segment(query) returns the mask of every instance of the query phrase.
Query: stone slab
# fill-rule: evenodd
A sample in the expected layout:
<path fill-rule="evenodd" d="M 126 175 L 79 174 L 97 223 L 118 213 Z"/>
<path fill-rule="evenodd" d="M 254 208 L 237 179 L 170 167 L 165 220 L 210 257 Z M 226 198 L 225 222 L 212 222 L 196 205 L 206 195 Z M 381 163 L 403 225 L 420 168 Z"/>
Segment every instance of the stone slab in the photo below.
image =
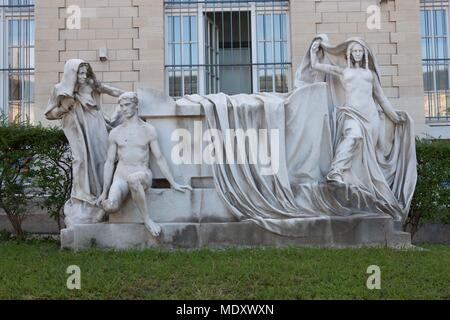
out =
<path fill-rule="evenodd" d="M 151 189 L 147 195 L 147 201 L 150 218 L 159 223 L 201 223 L 236 222 L 237 220 L 227 208 L 219 196 L 215 189 L 196 189 L 183 193 L 170 189 Z M 129 197 L 126 201 L 123 207 L 118 213 L 110 214 L 109 219 L 109 223 L 143 223 L 143 219 L 133 201 Z"/>
<path fill-rule="evenodd" d="M 428 223 L 421 226 L 416 233 L 413 239 L 413 242 L 418 244 L 422 243 L 445 244 L 450 244 L 450 225 L 441 224 L 437 223 Z"/>
<path fill-rule="evenodd" d="M 50 217 L 47 213 L 34 213 L 33 208 L 31 208 L 27 214 L 23 222 L 22 227 L 23 231 L 33 234 L 59 234 L 59 229 L 56 221 Z M 5 230 L 12 233 L 14 230 L 11 224 L 6 215 L 0 212 L 0 231 Z M 64 222 L 62 220 L 60 225 L 64 226 Z"/>
<path fill-rule="evenodd" d="M 152 237 L 142 224 L 134 223 L 117 224 L 109 223 L 90 225 L 77 225 L 70 229 L 64 229 L 61 233 L 61 247 L 77 250 L 86 249 L 94 246 L 106 249 L 132 249 L 155 248 L 177 249 L 179 248 L 190 249 L 206 247 L 211 248 L 244 247 L 275 247 L 298 246 L 331 247 L 385 246 L 392 247 L 411 247 L 411 238 L 409 234 L 395 230 L 392 219 L 388 217 L 372 216 L 353 216 L 351 217 L 334 217 L 312 221 L 305 221 L 305 226 L 300 228 L 298 237 L 285 237 L 264 230 L 251 221 L 219 223 L 161 223 L 162 233 L 159 238 Z"/>

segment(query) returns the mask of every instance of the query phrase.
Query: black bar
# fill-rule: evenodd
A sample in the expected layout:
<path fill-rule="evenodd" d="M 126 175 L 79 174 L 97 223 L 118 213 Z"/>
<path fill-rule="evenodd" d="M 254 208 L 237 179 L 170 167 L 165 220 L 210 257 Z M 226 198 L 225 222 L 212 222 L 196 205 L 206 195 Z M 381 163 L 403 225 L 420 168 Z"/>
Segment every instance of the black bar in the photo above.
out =
<path fill-rule="evenodd" d="M 235 64 L 204 64 L 184 65 L 165 65 L 166 68 L 178 68 L 187 67 L 206 67 L 210 66 L 227 67 L 242 67 L 263 66 L 276 66 L 278 65 L 283 66 L 292 65 L 292 63 L 290 62 L 282 63 L 284 62 L 276 62 L 272 63 L 251 63 L 245 64 L 247 63 Z"/>

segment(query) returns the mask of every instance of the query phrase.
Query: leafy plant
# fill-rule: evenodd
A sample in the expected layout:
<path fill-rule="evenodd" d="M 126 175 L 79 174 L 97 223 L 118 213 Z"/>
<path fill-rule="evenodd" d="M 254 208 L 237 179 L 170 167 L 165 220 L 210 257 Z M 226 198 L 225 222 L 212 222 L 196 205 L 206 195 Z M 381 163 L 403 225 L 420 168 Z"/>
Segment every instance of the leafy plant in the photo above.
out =
<path fill-rule="evenodd" d="M 30 191 L 30 183 L 35 173 L 32 164 L 34 153 L 33 147 L 34 143 L 33 138 L 35 129 L 25 123 L 23 124 L 13 123 L 9 124 L 2 118 L 0 129 L 0 206 L 5 212 L 11 224 L 18 239 L 24 239 L 24 234 L 22 227 L 22 223 L 29 205 L 29 200 L 34 196 Z"/>
<path fill-rule="evenodd" d="M 450 224 L 450 142 L 443 140 L 421 140 L 417 139 L 416 144 L 418 167 L 418 180 L 411 208 L 410 214 L 405 224 L 405 229 L 409 231 L 414 236 L 421 224 L 428 222 L 435 222 L 439 223 Z"/>
<path fill-rule="evenodd" d="M 26 122 L 22 123 L 8 123 L 4 116 L 0 120 L 0 206 L 5 212 L 13 227 L 16 236 L 19 240 L 24 238 L 24 233 L 22 229 L 22 223 L 31 207 L 40 199 L 44 200 L 39 202 L 41 207 L 46 209 L 50 216 L 56 220 L 60 229 L 60 216 L 65 203 L 70 196 L 72 181 L 71 156 L 68 142 L 61 129 L 30 125 Z"/>
<path fill-rule="evenodd" d="M 33 185 L 41 190 L 41 195 L 43 199 L 41 203 L 41 208 L 46 209 L 49 215 L 57 222 L 59 230 L 61 230 L 61 218 L 64 206 L 70 196 L 72 185 L 72 169 L 70 148 L 67 140 L 64 134 L 60 129 L 54 128 L 49 128 L 45 130 L 43 138 L 40 144 L 36 148 L 37 153 L 36 162 L 37 171 Z"/>

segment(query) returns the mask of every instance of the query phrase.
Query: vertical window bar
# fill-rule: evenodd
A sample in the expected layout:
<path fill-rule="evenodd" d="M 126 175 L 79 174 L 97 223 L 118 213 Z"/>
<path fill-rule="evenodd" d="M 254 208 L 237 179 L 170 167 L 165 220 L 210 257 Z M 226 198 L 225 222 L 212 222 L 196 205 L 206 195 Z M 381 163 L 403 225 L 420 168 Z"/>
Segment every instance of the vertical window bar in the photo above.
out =
<path fill-rule="evenodd" d="M 251 39 L 250 20 L 251 15 L 250 12 L 249 8 L 247 8 L 246 12 L 247 30 L 247 52 L 250 53 L 250 57 L 249 61 L 251 62 L 251 45 L 250 47 Z M 250 83 L 253 83 L 253 72 L 252 67 L 249 68 L 250 76 Z M 251 88 L 251 92 L 253 92 L 253 85 Z M 249 57 L 247 56 L 246 58 L 248 59 Z M 253 44 L 256 45 L 258 44 Z"/>

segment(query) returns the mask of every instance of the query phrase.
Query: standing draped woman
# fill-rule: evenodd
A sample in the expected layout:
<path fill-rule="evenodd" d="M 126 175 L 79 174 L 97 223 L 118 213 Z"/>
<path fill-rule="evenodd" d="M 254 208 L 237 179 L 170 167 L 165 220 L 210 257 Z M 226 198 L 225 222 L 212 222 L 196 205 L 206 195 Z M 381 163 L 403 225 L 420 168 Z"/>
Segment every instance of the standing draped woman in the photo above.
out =
<path fill-rule="evenodd" d="M 108 129 L 115 125 L 119 118 L 117 114 L 111 121 L 101 109 L 101 94 L 106 94 L 117 97 L 125 91 L 108 86 L 97 81 L 94 73 L 89 63 L 79 59 L 71 59 L 66 62 L 62 81 L 54 87 L 52 95 L 49 100 L 45 115 L 48 120 L 62 120 L 62 126 L 71 148 L 73 159 L 73 183 L 71 199 L 65 206 L 66 225 L 89 223 L 97 222 L 104 216 L 102 210 L 95 206 L 95 201 L 102 192 L 103 180 L 103 168 L 106 158 L 108 143 Z"/>
<path fill-rule="evenodd" d="M 396 220 L 404 220 L 408 213 L 417 178 L 414 132 L 411 119 L 405 112 L 395 111 L 383 91 L 380 82 L 380 73 L 376 59 L 368 45 L 361 38 L 352 38 L 336 46 L 330 44 L 326 35 L 320 35 L 313 40 L 309 51 L 297 73 L 296 86 L 300 87 L 308 83 L 327 82 L 333 145 L 333 158 L 326 178 L 329 182 L 354 186 L 375 200 L 375 206 L 384 213 L 388 213 Z M 365 195 L 359 201 L 356 208 L 367 202 Z"/>

